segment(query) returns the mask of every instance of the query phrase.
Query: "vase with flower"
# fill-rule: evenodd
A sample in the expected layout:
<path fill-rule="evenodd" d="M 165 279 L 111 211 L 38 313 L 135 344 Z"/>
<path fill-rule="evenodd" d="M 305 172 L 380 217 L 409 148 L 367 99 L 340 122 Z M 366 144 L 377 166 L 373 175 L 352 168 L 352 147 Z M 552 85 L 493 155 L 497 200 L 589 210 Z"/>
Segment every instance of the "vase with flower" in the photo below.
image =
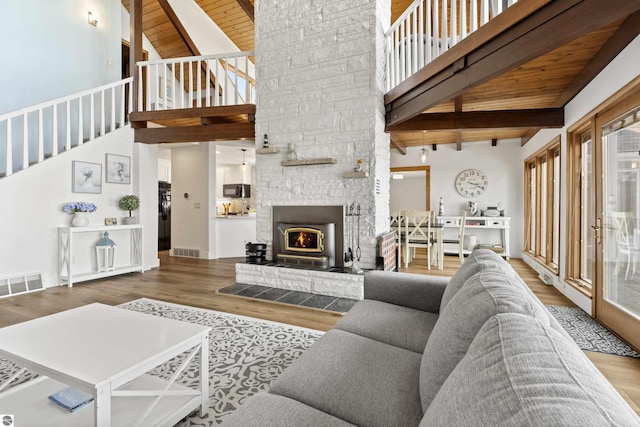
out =
<path fill-rule="evenodd" d="M 89 223 L 89 218 L 87 214 L 88 213 L 96 211 L 97 209 L 96 205 L 92 203 L 82 202 L 72 202 L 64 205 L 63 210 L 65 212 L 74 215 L 71 222 L 72 226 L 76 227 L 87 226 Z"/>

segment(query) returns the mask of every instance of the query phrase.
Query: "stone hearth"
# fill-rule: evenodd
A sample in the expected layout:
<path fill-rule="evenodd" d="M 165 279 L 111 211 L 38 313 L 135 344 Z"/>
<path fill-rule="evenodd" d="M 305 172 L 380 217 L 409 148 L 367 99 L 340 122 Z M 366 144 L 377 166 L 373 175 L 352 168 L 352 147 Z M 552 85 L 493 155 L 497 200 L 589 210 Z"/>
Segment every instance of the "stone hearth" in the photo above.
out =
<path fill-rule="evenodd" d="M 267 286 L 278 288 L 353 299 L 363 299 L 363 275 L 341 273 L 293 268 L 237 263 L 236 268 L 236 283 Z"/>

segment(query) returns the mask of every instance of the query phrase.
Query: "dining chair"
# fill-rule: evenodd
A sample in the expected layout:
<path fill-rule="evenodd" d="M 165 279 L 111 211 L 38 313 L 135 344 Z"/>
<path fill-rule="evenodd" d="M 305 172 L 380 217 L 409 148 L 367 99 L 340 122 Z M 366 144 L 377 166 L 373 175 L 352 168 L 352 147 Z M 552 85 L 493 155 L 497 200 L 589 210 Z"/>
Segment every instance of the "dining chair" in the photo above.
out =
<path fill-rule="evenodd" d="M 614 274 L 618 275 L 620 264 L 620 255 L 626 256 L 626 263 L 625 280 L 628 279 L 630 268 L 634 274 L 636 270 L 637 255 L 640 253 L 640 248 L 637 247 L 634 241 L 632 231 L 634 227 L 632 223 L 634 222 L 633 214 L 629 212 L 612 212 L 611 217 L 613 221 L 617 250 L 616 263 Z"/>
<path fill-rule="evenodd" d="M 464 235 L 466 224 L 466 211 L 463 211 L 460 222 L 457 239 L 443 239 L 443 244 L 458 244 L 458 253 L 461 265 L 464 261 Z"/>
<path fill-rule="evenodd" d="M 415 248 L 425 248 L 427 252 L 427 268 L 431 269 L 431 248 L 432 242 L 431 237 L 430 224 L 432 215 L 432 211 L 404 211 L 405 229 L 405 269 L 415 255 Z"/>
<path fill-rule="evenodd" d="M 391 230 L 396 232 L 396 251 L 397 249 L 396 262 L 398 272 L 401 265 L 401 257 L 402 249 L 404 238 L 404 211 L 392 211 L 390 215 L 390 226 Z"/>

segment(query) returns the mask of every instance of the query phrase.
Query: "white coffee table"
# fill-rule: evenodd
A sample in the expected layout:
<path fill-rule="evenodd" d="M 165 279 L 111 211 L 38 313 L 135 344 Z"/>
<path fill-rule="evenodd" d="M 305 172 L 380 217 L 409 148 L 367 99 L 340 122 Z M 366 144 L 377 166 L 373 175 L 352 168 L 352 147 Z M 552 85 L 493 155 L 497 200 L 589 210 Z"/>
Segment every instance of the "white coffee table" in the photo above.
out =
<path fill-rule="evenodd" d="M 134 426 L 171 426 L 199 407 L 201 416 L 208 410 L 209 388 L 208 367 L 209 327 L 159 317 L 96 303 L 0 329 L 0 356 L 43 376 L 0 393 L 0 412 L 14 415 L 16 425 L 31 426 Z M 49 395 L 68 386 L 76 388 L 95 395 L 94 403 L 71 414 L 49 401 Z M 195 389 L 183 386 L 174 382 L 197 353 L 199 356 L 199 388 Z M 187 350 L 189 355 L 176 369 L 168 381 L 145 373 Z"/>

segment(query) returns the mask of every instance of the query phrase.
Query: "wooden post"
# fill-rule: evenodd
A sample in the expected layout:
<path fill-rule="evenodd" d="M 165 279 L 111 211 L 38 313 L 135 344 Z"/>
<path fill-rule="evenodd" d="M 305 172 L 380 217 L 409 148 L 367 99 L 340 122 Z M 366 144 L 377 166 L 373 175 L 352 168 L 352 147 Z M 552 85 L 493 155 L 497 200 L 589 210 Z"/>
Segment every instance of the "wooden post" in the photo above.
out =
<path fill-rule="evenodd" d="M 132 107 L 131 111 L 136 112 L 141 111 L 139 103 L 141 101 L 139 98 L 139 87 L 144 83 L 139 80 L 139 77 L 137 70 L 137 62 L 143 60 L 142 37 L 142 0 L 130 0 L 130 74 L 133 78 L 133 88 Z"/>

